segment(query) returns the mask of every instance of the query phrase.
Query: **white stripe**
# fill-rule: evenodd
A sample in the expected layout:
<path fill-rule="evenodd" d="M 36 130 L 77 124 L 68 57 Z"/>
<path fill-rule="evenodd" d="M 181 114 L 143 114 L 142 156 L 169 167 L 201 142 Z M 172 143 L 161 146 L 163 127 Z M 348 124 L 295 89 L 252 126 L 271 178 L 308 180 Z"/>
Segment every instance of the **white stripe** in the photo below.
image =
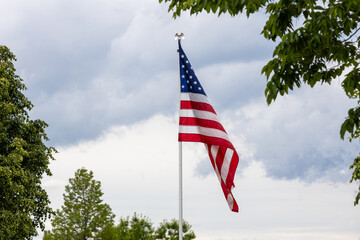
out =
<path fill-rule="evenodd" d="M 220 130 L 212 128 L 209 128 L 197 126 L 190 126 L 180 125 L 179 128 L 179 133 L 190 134 L 199 134 L 207 136 L 220 138 L 225 140 L 230 141 L 227 134 L 224 132 Z"/>
<path fill-rule="evenodd" d="M 217 115 L 211 112 L 199 110 L 187 109 L 181 109 L 179 112 L 180 117 L 198 118 L 203 119 L 211 120 L 219 122 Z"/>
<path fill-rule="evenodd" d="M 224 158 L 223 163 L 221 169 L 221 176 L 224 182 L 226 183 L 227 176 L 229 171 L 230 164 L 234 151 L 232 149 L 228 148 L 227 149 Z M 231 186 L 227 186 L 230 187 L 231 189 Z"/>
<path fill-rule="evenodd" d="M 231 194 L 229 193 L 227 197 L 227 201 L 229 206 L 232 211 L 233 208 L 234 200 Z"/>
<path fill-rule="evenodd" d="M 180 100 L 189 101 L 201 102 L 210 104 L 210 103 L 206 95 L 196 93 L 192 93 L 188 92 L 190 93 L 181 93 L 180 96 Z"/>
<path fill-rule="evenodd" d="M 212 156 L 214 160 L 215 162 L 216 160 L 217 155 L 219 148 L 219 146 L 213 145 L 212 144 L 210 151 Z M 216 166 L 216 161 L 215 164 Z"/>
<path fill-rule="evenodd" d="M 213 145 L 212 144 L 210 151 L 214 161 L 215 171 L 216 174 L 219 180 L 220 181 L 221 181 L 219 171 L 216 163 L 216 159 L 219 148 L 219 146 Z"/>

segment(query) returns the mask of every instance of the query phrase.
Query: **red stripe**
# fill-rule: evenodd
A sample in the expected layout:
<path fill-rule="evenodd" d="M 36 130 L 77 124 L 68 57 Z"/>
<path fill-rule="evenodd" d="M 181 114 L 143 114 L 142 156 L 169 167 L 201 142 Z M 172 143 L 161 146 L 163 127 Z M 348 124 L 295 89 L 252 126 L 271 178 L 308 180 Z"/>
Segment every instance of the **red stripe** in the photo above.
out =
<path fill-rule="evenodd" d="M 199 110 L 208 111 L 216 114 L 215 110 L 213 108 L 210 104 L 200 102 L 188 101 L 181 101 L 180 104 L 180 109 L 190 109 Z"/>
<path fill-rule="evenodd" d="M 219 122 L 211 120 L 195 118 L 184 117 L 180 117 L 179 124 L 179 125 L 194 126 L 199 126 L 204 127 L 217 129 L 222 131 L 226 133 L 225 129 L 223 127 Z"/>
<path fill-rule="evenodd" d="M 224 139 L 215 137 L 208 136 L 197 134 L 179 133 L 178 140 L 178 141 L 187 142 L 200 142 L 208 144 L 220 146 L 229 148 L 235 151 L 235 150 L 232 144 L 228 141 Z"/>
<path fill-rule="evenodd" d="M 228 148 L 225 148 L 219 147 L 215 161 L 215 163 L 217 167 L 218 171 L 219 169 L 219 173 L 221 176 L 221 169 L 224 159 L 225 153 L 224 148 L 225 150 Z"/>
<path fill-rule="evenodd" d="M 230 163 L 229 170 L 226 181 L 226 183 L 230 190 L 233 187 L 235 187 L 234 182 L 234 180 L 236 169 L 238 165 L 239 161 L 239 157 L 236 151 L 234 151 L 234 153 Z"/>

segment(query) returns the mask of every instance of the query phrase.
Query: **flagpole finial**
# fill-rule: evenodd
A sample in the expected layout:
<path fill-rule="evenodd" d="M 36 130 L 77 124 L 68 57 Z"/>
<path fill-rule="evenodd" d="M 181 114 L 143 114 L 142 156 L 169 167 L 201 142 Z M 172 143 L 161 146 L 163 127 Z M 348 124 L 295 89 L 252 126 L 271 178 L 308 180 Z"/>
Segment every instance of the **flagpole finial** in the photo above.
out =
<path fill-rule="evenodd" d="M 181 34 L 177 33 L 175 35 L 175 40 L 181 40 L 185 39 L 184 33 L 179 33 Z"/>

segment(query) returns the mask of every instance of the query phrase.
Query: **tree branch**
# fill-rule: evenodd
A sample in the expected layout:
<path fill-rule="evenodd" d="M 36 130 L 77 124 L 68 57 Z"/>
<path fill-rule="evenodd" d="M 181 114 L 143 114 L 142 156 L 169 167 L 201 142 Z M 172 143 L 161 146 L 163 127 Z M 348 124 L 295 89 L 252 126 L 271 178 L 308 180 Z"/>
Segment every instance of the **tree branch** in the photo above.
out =
<path fill-rule="evenodd" d="M 352 38 L 360 29 L 360 27 L 357 29 L 356 30 L 352 35 L 351 33 L 350 37 L 342 41 L 342 42 L 346 42 Z"/>

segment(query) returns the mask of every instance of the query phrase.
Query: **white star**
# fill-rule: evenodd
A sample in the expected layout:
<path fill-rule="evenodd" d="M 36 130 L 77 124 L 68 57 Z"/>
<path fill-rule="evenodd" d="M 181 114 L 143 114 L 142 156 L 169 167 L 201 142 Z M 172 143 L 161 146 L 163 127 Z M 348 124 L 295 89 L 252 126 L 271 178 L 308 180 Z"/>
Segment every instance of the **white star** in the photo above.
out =
<path fill-rule="evenodd" d="M 194 84 L 197 84 L 197 81 L 194 81 Z"/>
<path fill-rule="evenodd" d="M 183 66 L 182 64 L 182 68 L 185 68 L 184 64 Z"/>
<path fill-rule="evenodd" d="M 201 90 L 201 87 L 197 88 L 200 90 Z"/>
<path fill-rule="evenodd" d="M 184 84 L 183 86 L 182 84 L 182 88 L 185 88 Z"/>
<path fill-rule="evenodd" d="M 186 63 L 189 63 L 188 59 L 187 61 L 186 59 Z"/>
<path fill-rule="evenodd" d="M 185 75 L 180 76 L 183 78 L 185 78 Z"/>
<path fill-rule="evenodd" d="M 190 89 L 192 89 L 192 86 L 190 84 Z"/>
<path fill-rule="evenodd" d="M 189 85 L 189 80 L 187 82 Z"/>
<path fill-rule="evenodd" d="M 184 55 L 181 55 L 181 58 L 184 58 Z"/>
<path fill-rule="evenodd" d="M 189 78 L 192 79 L 192 76 L 190 74 Z"/>
<path fill-rule="evenodd" d="M 186 70 L 186 73 L 188 73 L 188 70 Z"/>

